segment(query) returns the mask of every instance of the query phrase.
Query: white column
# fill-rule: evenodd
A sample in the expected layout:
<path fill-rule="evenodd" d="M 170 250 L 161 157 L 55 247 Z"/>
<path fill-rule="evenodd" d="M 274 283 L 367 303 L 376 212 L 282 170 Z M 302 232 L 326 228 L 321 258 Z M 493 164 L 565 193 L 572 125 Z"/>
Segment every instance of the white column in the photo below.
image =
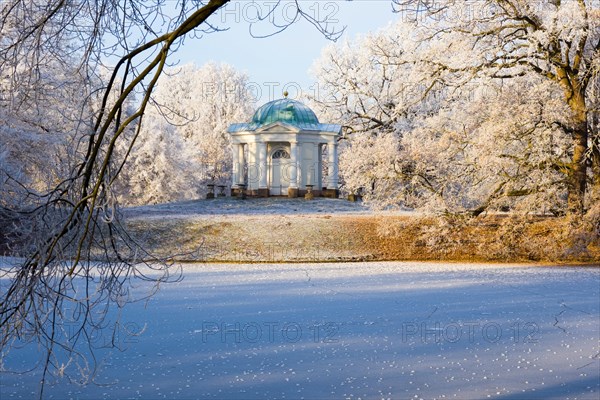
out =
<path fill-rule="evenodd" d="M 267 166 L 267 147 L 266 143 L 258 143 L 258 150 L 259 176 L 259 189 L 267 189 L 267 173 L 268 175 Z"/>
<path fill-rule="evenodd" d="M 308 178 L 307 183 L 313 185 L 315 190 L 321 190 L 319 183 L 319 143 L 314 143 L 312 153 L 312 163 L 310 167 L 310 173 Z"/>
<path fill-rule="evenodd" d="M 233 145 L 232 143 L 232 158 L 233 162 L 232 177 L 232 186 L 235 187 L 238 185 L 239 181 L 239 175 L 240 171 L 239 164 L 239 144 L 234 143 Z"/>
<path fill-rule="evenodd" d="M 247 144 L 248 148 L 247 157 L 246 164 L 247 162 L 247 180 L 246 184 L 248 189 L 254 190 L 258 188 L 259 171 L 258 158 L 258 153 L 257 151 L 258 147 L 258 143 L 252 142 Z"/>
<path fill-rule="evenodd" d="M 322 160 L 323 146 L 325 146 L 321 143 L 317 143 L 316 145 L 317 157 L 316 156 L 317 164 L 317 171 L 316 178 L 317 180 L 315 184 L 317 185 L 318 190 L 322 190 L 323 186 L 323 158 Z"/>
<path fill-rule="evenodd" d="M 244 184 L 244 177 L 245 179 L 244 168 L 245 161 L 244 152 L 244 144 L 239 144 L 238 147 L 238 184 Z"/>
<path fill-rule="evenodd" d="M 334 139 L 328 142 L 328 154 L 329 158 L 328 162 L 329 166 L 328 189 L 338 189 L 338 166 L 337 141 Z"/>
<path fill-rule="evenodd" d="M 290 142 L 290 181 L 290 187 L 294 188 L 298 188 L 298 175 L 299 177 L 298 170 L 298 149 L 297 142 Z"/>

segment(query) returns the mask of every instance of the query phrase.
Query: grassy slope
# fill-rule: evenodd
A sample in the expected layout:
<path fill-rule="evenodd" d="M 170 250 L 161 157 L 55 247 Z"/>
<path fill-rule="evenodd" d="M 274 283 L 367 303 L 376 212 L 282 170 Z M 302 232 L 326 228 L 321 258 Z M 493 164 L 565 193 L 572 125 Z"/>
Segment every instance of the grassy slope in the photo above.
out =
<path fill-rule="evenodd" d="M 274 215 L 239 215 L 176 215 L 159 218 L 133 218 L 128 221 L 128 226 L 133 233 L 148 249 L 161 255 L 179 254 L 176 258 L 180 260 L 265 262 L 278 261 L 399 260 L 488 261 L 516 262 L 523 261 L 566 263 L 600 263 L 600 239 L 584 235 L 574 235 L 572 226 L 565 220 L 553 218 L 535 218 L 509 222 L 508 217 L 494 216 L 452 222 L 439 218 L 399 215 L 346 215 L 342 214 Z"/>

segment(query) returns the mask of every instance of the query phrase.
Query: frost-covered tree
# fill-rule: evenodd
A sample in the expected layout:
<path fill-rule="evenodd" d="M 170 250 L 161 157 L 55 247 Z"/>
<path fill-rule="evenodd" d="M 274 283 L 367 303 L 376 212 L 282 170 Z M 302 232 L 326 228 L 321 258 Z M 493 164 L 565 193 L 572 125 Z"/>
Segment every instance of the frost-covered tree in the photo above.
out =
<path fill-rule="evenodd" d="M 199 68 L 191 65 L 171 69 L 159 80 L 152 104 L 144 118 L 138 143 L 131 152 L 127 168 L 121 178 L 122 186 L 120 190 L 122 202 L 130 204 L 145 204 L 197 198 L 205 194 L 208 183 L 227 185 L 230 180 L 232 166 L 230 142 L 226 129 L 232 122 L 249 119 L 254 108 L 252 95 L 247 91 L 247 77 L 230 66 L 210 63 Z"/>
<path fill-rule="evenodd" d="M 481 86 L 475 90 L 465 87 L 461 87 L 446 95 L 438 110 L 431 115 L 416 118 L 412 129 L 403 135 L 401 157 L 411 162 L 409 173 L 414 184 L 421 188 L 419 199 L 435 209 L 454 211 L 466 210 L 476 215 L 486 210 L 502 209 L 508 207 L 525 211 L 544 212 L 559 212 L 565 206 L 568 172 L 570 140 L 557 123 L 564 120 L 568 111 L 560 101 L 556 101 L 556 95 L 559 90 L 555 85 L 532 81 L 523 78 L 504 83 L 501 87 L 490 84 Z"/>
<path fill-rule="evenodd" d="M 321 57 L 313 67 L 313 74 L 318 78 L 319 95 L 311 100 L 327 119 L 341 122 L 344 127 L 346 140 L 342 141 L 340 160 L 340 172 L 344 190 L 351 192 L 361 191 L 367 200 L 373 200 L 380 206 L 396 204 L 403 200 L 404 205 L 416 206 L 413 202 L 407 201 L 409 178 L 402 174 L 410 168 L 405 158 L 400 157 L 402 134 L 412 128 L 414 115 L 429 115 L 438 103 L 426 95 L 432 90 L 430 78 L 427 74 L 420 74 L 415 66 L 408 63 L 398 63 L 397 54 L 403 54 L 408 51 L 415 51 L 416 42 L 410 40 L 414 28 L 408 24 L 395 24 L 378 33 L 359 38 L 353 42 L 330 46 L 324 50 Z M 393 55 L 386 53 L 391 48 L 395 49 Z"/>
<path fill-rule="evenodd" d="M 342 190 L 350 194 L 360 194 L 375 207 L 382 207 L 396 205 L 400 202 L 406 205 L 410 204 L 405 197 L 407 193 L 404 186 L 399 181 L 398 169 L 402 167 L 399 138 L 395 132 L 385 132 L 377 135 L 363 134 L 350 136 L 347 140 L 342 142 L 339 161 L 339 167 L 343 178 Z"/>
<path fill-rule="evenodd" d="M 90 132 L 92 123 L 91 94 L 98 82 L 88 77 L 72 65 L 73 59 L 69 54 L 69 45 L 61 42 L 61 46 L 53 51 L 47 50 L 36 53 L 40 63 L 35 69 L 35 75 L 31 76 L 32 61 L 25 56 L 17 58 L 13 63 L 7 64 L 0 71 L 0 143 L 6 154 L 5 164 L 13 170 L 22 172 L 20 180 L 8 179 L 23 191 L 26 187 L 31 193 L 30 200 L 34 199 L 35 195 L 46 192 L 55 186 L 73 160 L 75 146 L 73 144 L 80 136 Z M 10 33 L 8 20 L 0 31 L 0 42 L 5 42 Z"/>
<path fill-rule="evenodd" d="M 597 77 L 600 65 L 600 6 L 596 0 L 558 0 L 550 1 L 504 0 L 462 1 L 450 0 L 434 1 L 410 0 L 394 0 L 398 10 L 403 16 L 416 22 L 423 31 L 420 41 L 427 42 L 434 40 L 438 44 L 421 61 L 429 67 L 431 74 L 448 84 L 457 84 L 457 75 L 463 79 L 486 77 L 497 79 L 513 79 L 529 75 L 557 84 L 562 89 L 561 100 L 569 109 L 569 119 L 560 126 L 571 138 L 570 161 L 566 166 L 568 191 L 568 207 L 571 212 L 582 213 L 584 206 L 591 150 L 596 151 L 589 141 L 596 142 L 597 131 L 592 130 L 591 83 Z"/>
<path fill-rule="evenodd" d="M 517 206 L 538 211 L 563 209 L 568 192 L 568 206 L 571 211 L 580 212 L 583 208 L 588 160 L 594 149 L 593 108 L 586 104 L 593 98 L 590 82 L 596 82 L 598 10 L 589 2 L 542 2 L 531 9 L 531 2 L 398 2 L 403 8 L 405 20 L 379 33 L 362 38 L 352 44 L 328 49 L 314 68 L 324 93 L 318 103 L 331 117 L 341 119 L 350 134 L 347 148 L 353 151 L 370 142 L 351 138 L 365 132 L 373 137 L 385 132 L 396 132 L 399 154 L 388 166 L 396 181 L 394 200 L 413 206 L 424 206 L 453 211 L 467 210 L 477 214 L 490 207 Z M 353 157 L 349 154 L 341 158 L 359 165 L 365 157 Z M 546 43 L 542 39 L 548 35 L 555 38 Z M 490 5 L 498 6 L 489 16 Z M 341 174 L 348 168 L 341 164 Z M 387 153 L 382 159 L 393 159 Z"/>

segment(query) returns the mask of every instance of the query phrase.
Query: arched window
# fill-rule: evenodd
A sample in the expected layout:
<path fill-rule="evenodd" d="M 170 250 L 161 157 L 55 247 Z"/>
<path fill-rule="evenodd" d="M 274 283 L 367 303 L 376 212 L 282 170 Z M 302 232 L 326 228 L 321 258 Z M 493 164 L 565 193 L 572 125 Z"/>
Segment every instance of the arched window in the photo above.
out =
<path fill-rule="evenodd" d="M 289 159 L 290 157 L 289 153 L 286 151 L 282 149 L 275 151 L 272 156 L 272 159 Z"/>

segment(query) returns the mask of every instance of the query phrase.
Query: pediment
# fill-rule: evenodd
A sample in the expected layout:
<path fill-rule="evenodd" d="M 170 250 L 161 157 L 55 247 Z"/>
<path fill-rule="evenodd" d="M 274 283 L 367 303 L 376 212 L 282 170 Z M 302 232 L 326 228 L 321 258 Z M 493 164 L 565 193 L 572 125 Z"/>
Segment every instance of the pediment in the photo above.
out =
<path fill-rule="evenodd" d="M 299 128 L 289 124 L 278 122 L 276 122 L 271 124 L 261 127 L 256 130 L 256 133 L 296 133 L 301 132 Z"/>

